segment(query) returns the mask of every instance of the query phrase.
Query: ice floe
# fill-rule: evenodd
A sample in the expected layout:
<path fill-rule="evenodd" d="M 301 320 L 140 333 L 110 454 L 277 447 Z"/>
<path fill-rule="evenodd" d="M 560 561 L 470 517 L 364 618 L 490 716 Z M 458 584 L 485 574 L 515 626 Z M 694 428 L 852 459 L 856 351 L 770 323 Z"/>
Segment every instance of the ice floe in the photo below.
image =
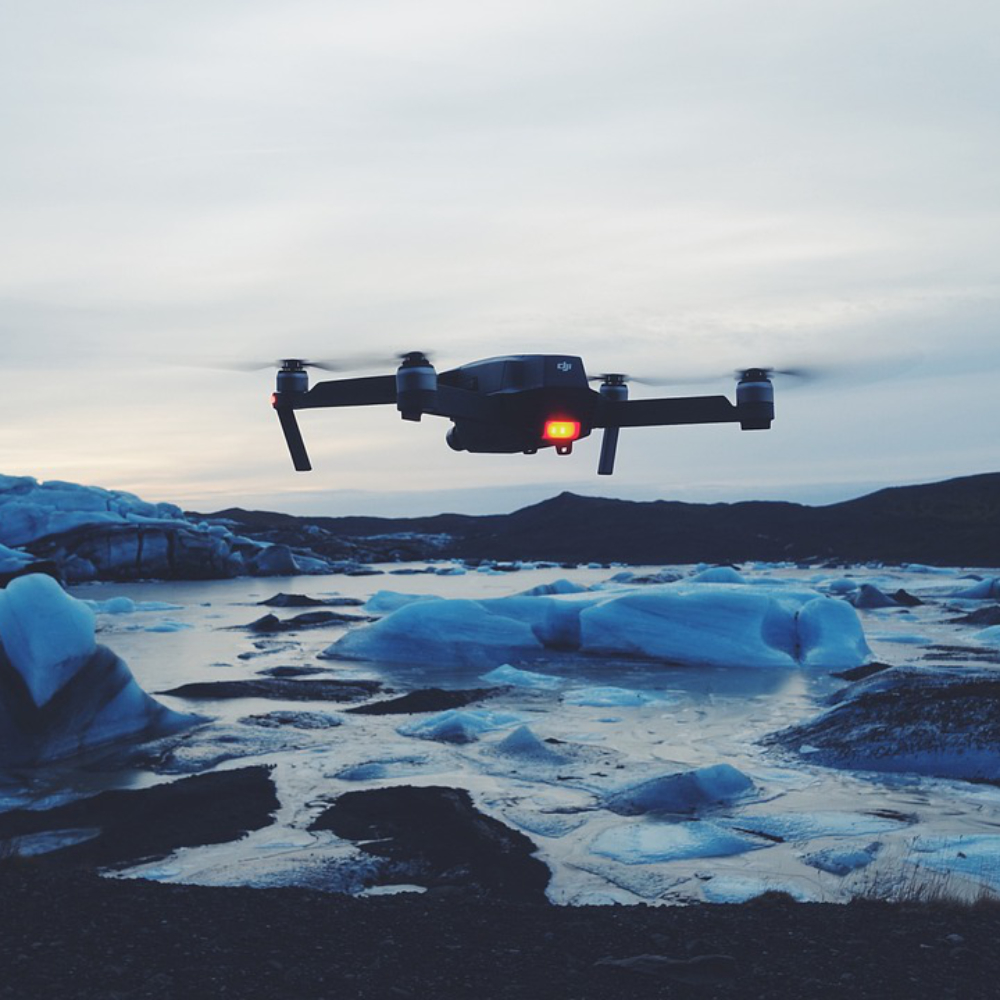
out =
<path fill-rule="evenodd" d="M 612 686 L 589 686 L 568 690 L 563 696 L 563 700 L 567 705 L 598 707 L 630 707 L 667 704 L 673 699 L 663 695 L 635 689 Z"/>
<path fill-rule="evenodd" d="M 590 851 L 628 865 L 658 863 L 696 858 L 736 855 L 768 846 L 766 841 L 741 835 L 709 821 L 685 821 L 674 823 L 658 821 L 639 821 L 609 828 L 600 833 L 590 845 Z"/>
<path fill-rule="evenodd" d="M 871 836 L 902 829 L 905 824 L 901 820 L 869 814 L 831 811 L 816 811 L 812 812 L 747 815 L 718 819 L 720 825 L 786 841 L 804 841 L 827 836 Z"/>
<path fill-rule="evenodd" d="M 623 656 L 707 666 L 846 668 L 866 663 L 871 657 L 857 613 L 847 604 L 802 588 L 702 582 L 553 595 L 518 596 L 480 600 L 446 599 L 405 603 L 374 624 L 353 629 L 323 652 L 328 657 L 408 662 L 426 659 L 459 663 L 482 663 L 554 651 Z"/>

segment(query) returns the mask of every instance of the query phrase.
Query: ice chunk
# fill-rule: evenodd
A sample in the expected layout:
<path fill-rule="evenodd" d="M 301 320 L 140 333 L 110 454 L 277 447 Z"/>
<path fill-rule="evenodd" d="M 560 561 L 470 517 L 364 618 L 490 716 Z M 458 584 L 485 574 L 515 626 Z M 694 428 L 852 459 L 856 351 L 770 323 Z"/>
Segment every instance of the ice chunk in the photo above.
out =
<path fill-rule="evenodd" d="M 643 691 L 612 686 L 592 686 L 573 689 L 563 694 L 563 701 L 567 704 L 579 706 L 602 707 L 630 707 L 650 705 L 666 704 L 671 700 L 660 695 Z"/>
<path fill-rule="evenodd" d="M 522 592 L 518 596 L 524 597 L 545 596 L 560 594 L 569 594 L 585 592 L 586 588 L 567 579 L 561 578 L 550 583 L 541 584 Z"/>
<path fill-rule="evenodd" d="M 872 654 L 868 646 L 856 612 L 849 604 L 826 597 L 820 597 L 806 603 L 800 610 L 797 617 L 800 661 L 804 666 L 833 669 L 841 669 L 869 662 Z"/>
<path fill-rule="evenodd" d="M 32 766 L 123 739 L 159 737 L 203 720 L 171 711 L 151 698 L 138 685 L 125 664 L 110 650 L 93 642 L 93 613 L 85 605 L 67 596 L 50 577 L 27 576 L 14 580 L 0 597 L 0 767 Z"/>
<path fill-rule="evenodd" d="M 826 590 L 832 594 L 851 594 L 859 589 L 859 584 L 857 580 L 847 578 L 833 580 L 826 584 Z"/>
<path fill-rule="evenodd" d="M 611 858 L 625 864 L 645 864 L 704 857 L 730 856 L 768 846 L 766 842 L 739 835 L 709 821 L 686 821 L 678 823 L 655 821 L 639 821 L 606 829 L 594 839 L 590 847 L 592 853 Z"/>
<path fill-rule="evenodd" d="M 0 574 L 13 574 L 18 572 L 37 561 L 35 557 L 21 551 L 0 544 Z"/>
<path fill-rule="evenodd" d="M 402 735 L 425 739 L 451 743 L 467 743 L 475 741 L 484 733 L 517 725 L 523 722 L 523 717 L 515 713 L 477 709 L 453 709 L 400 726 L 397 730 Z"/>
<path fill-rule="evenodd" d="M 729 764 L 723 763 L 685 772 L 665 775 L 616 791 L 605 799 L 605 808 L 622 815 L 637 815 L 647 813 L 692 813 L 708 807 L 732 802 L 746 795 L 754 789 L 754 783 L 750 778 Z"/>
<path fill-rule="evenodd" d="M 941 873 L 954 873 L 1000 889 L 1000 834 L 973 834 L 968 835 L 932 837 L 918 837 L 913 843 L 914 854 L 906 859 L 912 864 Z"/>
<path fill-rule="evenodd" d="M 513 651 L 539 651 L 542 646 L 527 624 L 489 611 L 477 602 L 463 599 L 431 601 L 405 605 L 370 626 L 353 629 L 324 651 L 325 656 L 407 662 L 444 659 L 458 663 L 481 663 Z"/>
<path fill-rule="evenodd" d="M 481 679 L 494 684 L 541 690 L 552 690 L 558 688 L 562 683 L 560 678 L 535 672 L 520 669 L 508 664 L 504 664 L 482 675 Z"/>
<path fill-rule="evenodd" d="M 876 841 L 863 848 L 830 848 L 803 855 L 802 859 L 806 864 L 823 871 L 839 876 L 845 876 L 856 870 L 867 866 L 873 861 L 881 845 Z"/>
<path fill-rule="evenodd" d="M 817 899 L 817 895 L 796 882 L 779 878 L 755 878 L 743 876 L 719 875 L 713 877 L 702 886 L 702 893 L 706 901 L 712 903 L 743 903 L 770 892 L 786 893 L 798 902 L 811 902 Z"/>
<path fill-rule="evenodd" d="M 534 734 L 528 726 L 522 725 L 513 731 L 492 748 L 496 753 L 533 763 L 550 764 L 558 765 L 566 762 L 566 758 L 548 747 Z"/>
<path fill-rule="evenodd" d="M 143 631 L 155 633 L 171 633 L 191 629 L 195 626 L 189 623 L 178 622 L 174 620 L 167 619 L 160 622 L 145 627 Z"/>
<path fill-rule="evenodd" d="M 581 645 L 586 652 L 640 655 L 669 661 L 731 666 L 787 667 L 795 664 L 796 642 L 794 607 L 786 607 L 762 589 L 704 583 L 691 586 L 668 585 L 615 595 L 581 611 Z"/>
<path fill-rule="evenodd" d="M 564 651 L 576 651 L 580 645 L 579 610 L 582 602 L 591 602 L 594 598 L 589 594 L 564 594 L 556 596 L 526 597 L 522 596 L 481 600 L 481 605 L 490 612 L 528 625 L 538 642 L 546 648 Z"/>
<path fill-rule="evenodd" d="M 388 614 L 411 603 L 441 600 L 437 595 L 399 593 L 394 591 L 380 590 L 373 595 L 364 605 L 364 610 L 373 614 Z"/>
<path fill-rule="evenodd" d="M 982 643 L 992 645 L 1000 645 L 1000 625 L 995 625 L 973 633 L 973 638 Z"/>
<path fill-rule="evenodd" d="M 959 591 L 954 592 L 953 597 L 967 599 L 1000 599 L 1000 578 L 993 577 L 982 580 L 976 583 L 972 586 Z"/>
<path fill-rule="evenodd" d="M 746 584 L 746 579 L 731 566 L 717 566 L 703 570 L 690 578 L 691 582 L 722 584 Z"/>
<path fill-rule="evenodd" d="M 66 684 L 93 654 L 96 648 L 94 635 L 95 623 L 93 612 L 81 602 L 69 597 L 52 577 L 38 574 L 14 578 L 0 594 L 0 639 L 11 663 L 22 677 L 36 706 L 42 707 Z"/>
<path fill-rule="evenodd" d="M 900 829 L 904 824 L 899 820 L 868 814 L 829 811 L 743 816 L 719 819 L 719 824 L 788 841 L 803 841 L 826 836 L 870 836 Z"/>
<path fill-rule="evenodd" d="M 504 818 L 525 830 L 547 838 L 558 839 L 580 828 L 586 821 L 586 816 L 575 813 L 549 812 L 514 807 L 504 810 Z"/>
<path fill-rule="evenodd" d="M 867 662 L 871 658 L 857 614 L 848 604 L 789 586 L 749 586 L 707 583 L 668 584 L 618 590 L 488 599 L 479 601 L 438 599 L 407 603 L 370 627 L 354 629 L 326 651 L 325 656 L 403 661 L 494 662 L 505 652 L 525 655 L 545 649 L 578 650 L 599 655 L 623 655 L 710 666 L 785 667 L 801 664 L 830 668 L 847 668 Z"/>

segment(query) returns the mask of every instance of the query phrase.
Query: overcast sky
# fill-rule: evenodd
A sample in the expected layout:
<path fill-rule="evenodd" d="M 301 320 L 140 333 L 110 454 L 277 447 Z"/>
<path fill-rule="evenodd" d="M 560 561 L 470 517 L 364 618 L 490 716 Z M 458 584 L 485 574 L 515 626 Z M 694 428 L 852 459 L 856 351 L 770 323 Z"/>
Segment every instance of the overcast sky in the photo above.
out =
<path fill-rule="evenodd" d="M 990 0 L 508 0 L 475 4 L 462 0 L 174 0 L 4 0 L 0 7 L 0 324 L 4 361 L 0 402 L 0 471 L 118 488 L 204 510 L 236 505 L 314 513 L 504 511 L 564 490 L 638 498 L 838 500 L 878 486 L 1000 470 L 996 383 L 1000 372 L 1000 5 Z M 676 391 L 734 393 L 728 374 L 736 366 L 855 362 L 870 364 L 870 376 L 777 388 L 778 417 L 771 433 L 741 433 L 734 425 L 623 431 L 615 478 L 596 478 L 598 438 L 580 442 L 572 456 L 472 456 L 449 451 L 441 418 L 403 425 L 392 407 L 310 412 L 300 418 L 316 471 L 294 474 L 268 401 L 274 375 L 197 367 L 245 360 L 383 353 L 432 349 L 440 369 L 490 355 L 536 351 L 581 354 L 590 371 L 718 375 L 718 381 Z"/>

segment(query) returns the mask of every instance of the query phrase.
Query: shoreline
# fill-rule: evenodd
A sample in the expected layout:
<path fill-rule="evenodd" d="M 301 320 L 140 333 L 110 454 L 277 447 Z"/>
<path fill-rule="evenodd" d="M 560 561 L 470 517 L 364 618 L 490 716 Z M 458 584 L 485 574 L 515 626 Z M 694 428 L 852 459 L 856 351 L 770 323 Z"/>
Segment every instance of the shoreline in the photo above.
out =
<path fill-rule="evenodd" d="M 848 904 L 799 904 L 777 894 L 743 904 L 702 904 L 680 907 L 571 907 L 512 902 L 450 889 L 413 896 L 353 897 L 294 888 L 205 887 L 102 878 L 89 872 L 36 870 L 29 860 L 0 866 L 0 939 L 5 957 L 0 996 L 106 1000 L 200 996 L 254 998 L 439 998 L 619 1000 L 624 997 L 775 998 L 986 998 L 995 996 L 999 967 L 1000 905 L 898 904 L 859 900 Z"/>

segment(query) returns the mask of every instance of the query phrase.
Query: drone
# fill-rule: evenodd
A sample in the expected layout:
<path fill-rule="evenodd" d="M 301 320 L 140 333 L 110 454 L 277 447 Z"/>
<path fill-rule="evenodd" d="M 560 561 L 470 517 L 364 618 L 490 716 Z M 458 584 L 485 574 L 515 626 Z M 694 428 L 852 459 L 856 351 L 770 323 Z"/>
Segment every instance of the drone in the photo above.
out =
<path fill-rule="evenodd" d="M 438 373 L 423 351 L 404 353 L 394 374 L 326 380 L 309 387 L 308 367 L 326 367 L 300 358 L 280 361 L 272 400 L 296 471 L 308 471 L 312 468 L 295 415 L 300 409 L 394 404 L 403 420 L 420 421 L 424 414 L 449 418 L 452 422 L 445 439 L 453 450 L 474 453 L 534 453 L 552 446 L 558 455 L 570 455 L 575 443 L 597 429 L 604 430 L 597 474 L 613 474 L 620 428 L 632 427 L 737 422 L 743 430 L 768 430 L 774 417 L 772 368 L 748 368 L 737 371 L 736 404 L 723 395 L 629 400 L 629 376 L 618 372 L 589 377 L 579 356 L 534 354 L 501 356 L 480 360 Z"/>

